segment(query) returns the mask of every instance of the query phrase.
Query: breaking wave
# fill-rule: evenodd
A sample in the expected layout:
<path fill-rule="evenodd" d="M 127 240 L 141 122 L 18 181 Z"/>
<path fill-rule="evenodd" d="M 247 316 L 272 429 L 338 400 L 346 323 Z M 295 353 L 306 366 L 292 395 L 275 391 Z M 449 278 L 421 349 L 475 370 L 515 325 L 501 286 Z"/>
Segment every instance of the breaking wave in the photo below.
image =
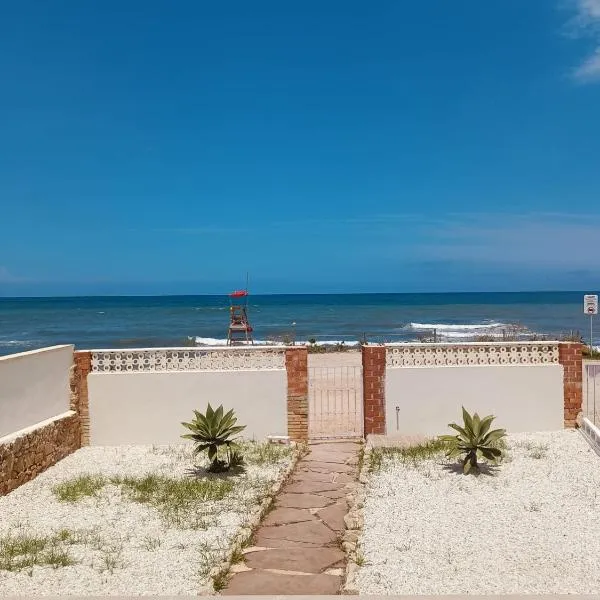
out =
<path fill-rule="evenodd" d="M 227 346 L 227 339 L 223 338 L 197 337 L 191 338 L 197 346 Z M 320 340 L 314 344 L 318 346 L 334 346 L 342 344 L 349 347 L 359 346 L 359 341 L 337 340 Z M 286 345 L 281 341 L 254 340 L 254 345 L 270 345 L 281 346 Z M 296 341 L 294 345 L 309 345 L 309 341 Z"/>
<path fill-rule="evenodd" d="M 449 331 L 476 330 L 489 329 L 507 327 L 507 325 L 499 322 L 491 322 L 493 323 L 471 324 L 439 324 L 417 323 L 411 323 L 410 325 L 412 329 L 419 330 L 428 330 Z"/>
<path fill-rule="evenodd" d="M 527 329 L 516 325 L 512 325 L 500 322 L 485 322 L 472 324 L 424 323 L 411 322 L 410 329 L 416 332 L 431 333 L 435 331 L 439 338 L 446 339 L 462 339 L 475 338 L 479 336 L 483 336 L 495 338 L 502 338 L 506 332 L 513 332 L 526 333 Z"/>

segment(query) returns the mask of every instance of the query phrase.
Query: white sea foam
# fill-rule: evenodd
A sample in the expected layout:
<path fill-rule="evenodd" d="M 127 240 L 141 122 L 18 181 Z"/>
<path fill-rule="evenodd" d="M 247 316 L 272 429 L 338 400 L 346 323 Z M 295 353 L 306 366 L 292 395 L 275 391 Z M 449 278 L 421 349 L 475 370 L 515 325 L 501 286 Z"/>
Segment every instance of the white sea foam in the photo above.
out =
<path fill-rule="evenodd" d="M 198 346 L 226 346 L 228 342 L 226 338 L 218 338 L 202 337 L 196 336 L 198 337 L 192 338 Z M 283 345 L 282 343 L 265 341 L 266 340 L 254 340 L 254 345 Z M 236 340 L 236 345 L 240 344 L 245 345 L 246 341 Z"/>
<path fill-rule="evenodd" d="M 468 332 L 444 331 L 438 336 L 443 338 L 466 339 L 475 337 L 479 335 L 483 335 L 491 337 L 496 337 L 500 338 L 503 335 L 501 331 L 485 330 L 480 331 L 476 330 L 472 330 Z"/>
<path fill-rule="evenodd" d="M 227 345 L 227 339 L 222 339 L 203 337 L 195 337 L 194 340 L 197 345 L 212 346 L 216 346 Z"/>
<path fill-rule="evenodd" d="M 30 340 L 0 340 L 0 347 L 26 346 L 31 346 L 34 342 Z"/>
<path fill-rule="evenodd" d="M 192 338 L 198 346 L 227 346 L 227 339 L 223 338 L 196 337 Z M 358 346 L 359 342 L 355 340 L 320 340 L 315 343 L 316 346 L 333 346 L 343 344 L 346 346 L 351 347 Z M 279 341 L 254 340 L 254 345 L 284 346 L 284 342 Z M 296 346 L 310 345 L 310 341 L 295 341 Z"/>
<path fill-rule="evenodd" d="M 491 329 L 503 327 L 507 325 L 498 322 L 474 324 L 440 324 L 418 323 L 410 323 L 411 329 L 420 330 L 456 331 L 466 330 L 467 331 L 471 330 L 475 331 L 485 329 Z"/>
<path fill-rule="evenodd" d="M 486 322 L 466 324 L 462 323 L 453 324 L 443 323 L 437 324 L 412 322 L 409 327 L 411 330 L 419 332 L 435 332 L 440 339 L 467 339 L 485 335 L 490 337 L 499 338 L 503 337 L 505 329 L 512 329 L 516 326 L 498 322 Z M 523 332 L 527 331 L 523 328 Z"/>

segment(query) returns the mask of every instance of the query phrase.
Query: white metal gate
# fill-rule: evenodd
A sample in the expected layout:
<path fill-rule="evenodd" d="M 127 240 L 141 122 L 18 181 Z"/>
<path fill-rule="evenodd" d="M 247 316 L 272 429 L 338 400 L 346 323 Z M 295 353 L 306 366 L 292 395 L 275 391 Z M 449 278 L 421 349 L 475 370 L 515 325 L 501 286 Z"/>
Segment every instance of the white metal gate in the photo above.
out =
<path fill-rule="evenodd" d="M 314 439 L 324 439 L 355 438 L 363 436 L 363 404 L 362 381 L 362 366 L 336 366 L 334 367 L 310 367 L 308 375 L 309 387 L 309 438 Z"/>
<path fill-rule="evenodd" d="M 583 416 L 588 418 L 595 425 L 600 426 L 600 362 L 588 363 L 584 362 L 583 383 L 583 405 L 582 410 Z"/>

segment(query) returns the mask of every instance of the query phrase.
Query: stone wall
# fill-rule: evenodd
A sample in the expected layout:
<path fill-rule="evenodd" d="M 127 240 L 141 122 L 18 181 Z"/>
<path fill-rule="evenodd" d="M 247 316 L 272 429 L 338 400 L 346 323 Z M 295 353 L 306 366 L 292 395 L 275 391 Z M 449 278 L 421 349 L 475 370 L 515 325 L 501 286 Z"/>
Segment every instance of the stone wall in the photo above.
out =
<path fill-rule="evenodd" d="M 91 370 L 91 361 L 92 353 L 89 351 L 78 351 L 74 353 L 74 363 L 71 369 L 70 377 L 71 409 L 78 414 L 80 443 L 80 447 L 89 445 L 90 439 L 89 396 L 88 387 L 88 376 Z"/>
<path fill-rule="evenodd" d="M 32 479 L 65 457 L 89 442 L 89 417 L 87 383 L 87 376 L 91 367 L 91 352 L 76 352 L 69 374 L 70 396 L 70 410 L 62 414 L 6 436 L 0 439 L 0 495 L 6 494 Z"/>
<path fill-rule="evenodd" d="M 0 495 L 7 494 L 19 486 L 31 480 L 45 470 L 76 450 L 80 447 L 80 433 L 78 416 L 73 410 L 32 427 L 0 439 Z"/>

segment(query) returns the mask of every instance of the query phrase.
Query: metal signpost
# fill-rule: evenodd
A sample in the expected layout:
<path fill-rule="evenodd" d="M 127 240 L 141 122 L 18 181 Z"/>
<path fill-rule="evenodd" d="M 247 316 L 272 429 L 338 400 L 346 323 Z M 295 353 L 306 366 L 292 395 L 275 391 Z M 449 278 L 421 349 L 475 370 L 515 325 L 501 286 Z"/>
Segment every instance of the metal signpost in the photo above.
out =
<path fill-rule="evenodd" d="M 590 351 L 593 355 L 593 317 L 598 314 L 598 295 L 584 295 L 584 313 L 590 316 Z"/>

